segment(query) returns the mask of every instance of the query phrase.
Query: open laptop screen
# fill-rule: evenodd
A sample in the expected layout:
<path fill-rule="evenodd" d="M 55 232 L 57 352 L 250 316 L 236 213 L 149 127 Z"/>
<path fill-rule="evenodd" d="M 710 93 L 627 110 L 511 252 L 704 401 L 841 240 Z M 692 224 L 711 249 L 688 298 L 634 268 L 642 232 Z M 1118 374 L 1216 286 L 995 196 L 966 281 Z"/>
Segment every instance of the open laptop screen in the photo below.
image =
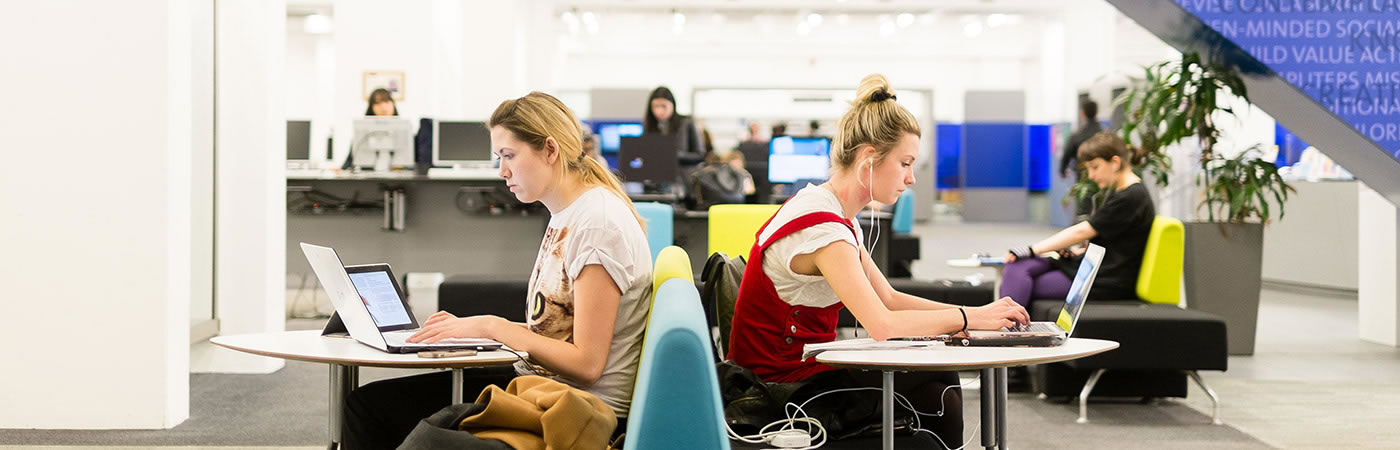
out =
<path fill-rule="evenodd" d="M 362 272 L 354 271 L 348 274 L 361 299 L 365 304 L 374 322 L 381 330 L 387 327 L 398 327 L 404 325 L 410 325 L 414 322 L 407 310 L 391 275 L 387 270 L 371 270 Z"/>
<path fill-rule="evenodd" d="M 1098 266 L 1102 259 L 1104 251 L 1103 247 L 1091 243 L 1084 255 L 1065 300 L 1065 305 L 1056 321 L 1059 326 L 1067 332 L 1072 332 L 1072 327 L 1084 305 L 1087 296 L 1097 272 Z"/>

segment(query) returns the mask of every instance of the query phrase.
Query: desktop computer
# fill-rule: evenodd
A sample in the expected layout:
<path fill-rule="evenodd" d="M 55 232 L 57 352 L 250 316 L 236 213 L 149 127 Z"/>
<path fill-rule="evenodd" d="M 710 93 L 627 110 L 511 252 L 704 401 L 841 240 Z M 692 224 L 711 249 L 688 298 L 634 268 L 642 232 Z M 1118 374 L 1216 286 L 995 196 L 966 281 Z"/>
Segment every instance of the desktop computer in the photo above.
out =
<path fill-rule="evenodd" d="M 353 121 L 354 135 L 351 142 L 351 151 L 355 166 L 361 168 L 371 168 L 376 171 L 386 171 L 396 168 L 412 168 L 414 164 L 413 136 L 410 122 L 406 119 L 394 117 L 366 117 Z"/>
<path fill-rule="evenodd" d="M 601 153 L 615 153 L 619 151 L 621 138 L 626 137 L 634 137 L 641 136 L 643 131 L 642 124 L 637 122 L 598 122 L 595 124 L 596 132 L 599 136 L 599 145 Z"/>
<path fill-rule="evenodd" d="M 438 120 L 433 122 L 432 165 L 439 167 L 470 168 L 490 168 L 494 166 L 489 130 L 483 122 L 469 121 Z"/>
<path fill-rule="evenodd" d="M 286 120 L 286 169 L 302 170 L 311 168 L 311 120 Z"/>
<path fill-rule="evenodd" d="M 772 139 L 769 144 L 768 167 L 768 180 L 772 183 L 794 183 L 800 180 L 819 181 L 825 180 L 829 177 L 830 163 L 830 139 L 821 137 L 797 137 L 785 136 Z"/>
<path fill-rule="evenodd" d="M 620 138 L 617 162 L 623 181 L 640 182 L 648 184 L 663 184 L 674 183 L 677 178 L 679 162 L 677 152 L 679 145 L 679 135 L 652 135 Z"/>

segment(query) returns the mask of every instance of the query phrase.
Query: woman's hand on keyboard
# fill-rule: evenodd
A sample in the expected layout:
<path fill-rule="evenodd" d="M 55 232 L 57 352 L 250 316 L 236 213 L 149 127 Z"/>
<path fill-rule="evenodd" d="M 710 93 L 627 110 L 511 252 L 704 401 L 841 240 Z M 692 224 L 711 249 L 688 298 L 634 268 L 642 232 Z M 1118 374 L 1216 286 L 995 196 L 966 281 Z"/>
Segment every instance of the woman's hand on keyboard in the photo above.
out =
<path fill-rule="evenodd" d="M 432 315 L 418 332 L 408 338 L 407 342 L 432 344 L 448 338 L 493 338 L 491 331 L 498 322 L 506 323 L 501 317 L 487 315 L 464 317 L 459 318 L 445 311 L 441 311 Z"/>
<path fill-rule="evenodd" d="M 968 328 L 979 330 L 995 330 L 1012 327 L 1018 324 L 1029 324 L 1029 316 L 1025 309 L 1008 297 L 1003 297 L 993 302 L 983 306 L 965 309 L 968 317 Z"/>

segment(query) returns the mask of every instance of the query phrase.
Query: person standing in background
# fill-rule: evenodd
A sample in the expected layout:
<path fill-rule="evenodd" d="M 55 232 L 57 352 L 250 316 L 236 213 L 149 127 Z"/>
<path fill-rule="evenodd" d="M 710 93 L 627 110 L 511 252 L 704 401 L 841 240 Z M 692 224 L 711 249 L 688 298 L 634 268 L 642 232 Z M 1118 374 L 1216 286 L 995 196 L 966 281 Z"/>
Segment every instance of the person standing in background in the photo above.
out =
<path fill-rule="evenodd" d="M 1079 147 L 1091 137 L 1103 130 L 1096 118 L 1098 108 L 1096 103 L 1090 100 L 1086 100 L 1080 104 L 1079 112 L 1080 128 L 1069 137 L 1065 145 L 1061 156 L 1059 170 L 1062 179 L 1068 179 L 1073 172 L 1076 183 L 1079 177 L 1077 154 Z M 1075 214 L 1076 218 L 1088 215 L 1092 208 L 1092 199 L 1086 198 L 1077 204 Z"/>
<path fill-rule="evenodd" d="M 704 149 L 695 125 L 691 118 L 677 113 L 674 95 L 667 87 L 661 86 L 653 90 L 649 96 L 648 103 L 643 125 L 643 135 L 649 135 L 658 134 L 679 137 L 677 151 L 683 166 L 687 160 L 693 165 L 701 161 Z"/>

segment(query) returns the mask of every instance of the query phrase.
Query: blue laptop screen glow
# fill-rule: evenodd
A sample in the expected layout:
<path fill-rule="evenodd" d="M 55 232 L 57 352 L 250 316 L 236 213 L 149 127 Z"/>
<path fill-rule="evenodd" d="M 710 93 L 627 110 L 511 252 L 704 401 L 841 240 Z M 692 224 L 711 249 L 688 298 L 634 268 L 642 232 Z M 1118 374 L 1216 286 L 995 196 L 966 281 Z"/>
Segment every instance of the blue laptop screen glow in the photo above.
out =
<path fill-rule="evenodd" d="M 1063 312 L 1067 314 L 1069 318 L 1077 317 L 1079 311 L 1083 306 L 1085 302 L 1085 298 L 1089 290 L 1087 285 L 1095 270 L 1095 263 L 1092 258 L 1086 254 L 1081 263 L 1066 297 L 1066 302 Z M 1070 331 L 1071 324 L 1061 324 L 1061 328 Z"/>
<path fill-rule="evenodd" d="M 769 181 L 773 183 L 793 183 L 799 180 L 824 180 L 828 178 L 830 166 L 830 158 L 829 154 L 830 140 L 825 138 L 797 138 L 787 136 L 775 138 L 770 142 Z"/>
<path fill-rule="evenodd" d="M 375 272 L 350 273 L 349 276 L 375 323 L 379 328 L 408 324 L 411 320 L 391 280 L 386 272 L 377 271 Z"/>
<path fill-rule="evenodd" d="M 598 133 L 600 137 L 600 149 L 602 152 L 613 153 L 617 152 L 620 146 L 620 137 L 636 137 L 642 135 L 643 129 L 641 123 L 607 123 L 599 125 L 598 129 Z"/>

